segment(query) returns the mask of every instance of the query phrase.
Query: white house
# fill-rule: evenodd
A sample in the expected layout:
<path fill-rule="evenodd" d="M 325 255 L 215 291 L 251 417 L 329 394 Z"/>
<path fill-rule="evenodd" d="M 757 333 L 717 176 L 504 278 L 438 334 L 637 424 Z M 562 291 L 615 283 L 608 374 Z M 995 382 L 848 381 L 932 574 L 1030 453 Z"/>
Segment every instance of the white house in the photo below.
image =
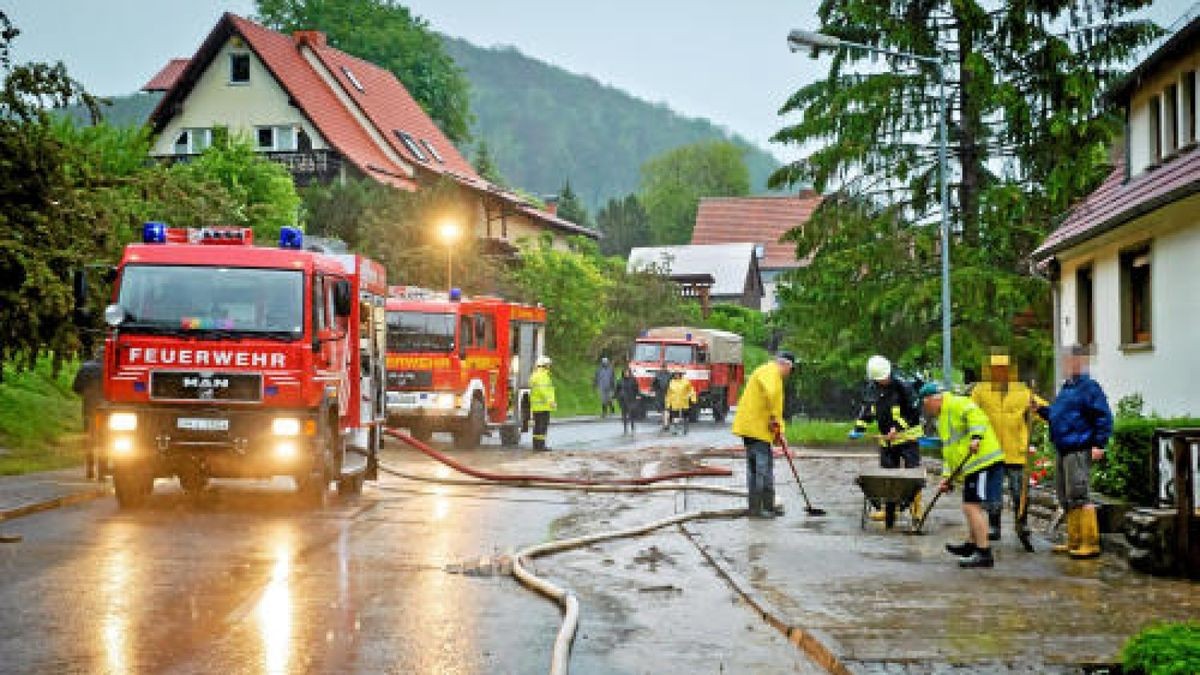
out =
<path fill-rule="evenodd" d="M 1125 395 L 1141 394 L 1147 413 L 1171 416 L 1200 414 L 1200 152 L 1197 116 L 1200 100 L 1196 75 L 1200 70 L 1200 21 L 1199 17 L 1171 34 L 1110 94 L 1124 108 L 1126 121 L 1125 148 L 1114 172 L 1068 216 L 1035 252 L 1035 258 L 1048 265 L 1054 285 L 1056 346 L 1087 345 L 1093 350 L 1092 374 L 1105 388 L 1113 405 Z"/>
<path fill-rule="evenodd" d="M 678 284 L 685 296 L 697 295 L 706 313 L 708 301 L 741 305 L 750 309 L 760 310 L 763 296 L 763 285 L 754 243 L 733 243 L 729 244 L 685 245 L 632 248 L 627 263 L 628 271 L 653 271 L 666 275 Z"/>

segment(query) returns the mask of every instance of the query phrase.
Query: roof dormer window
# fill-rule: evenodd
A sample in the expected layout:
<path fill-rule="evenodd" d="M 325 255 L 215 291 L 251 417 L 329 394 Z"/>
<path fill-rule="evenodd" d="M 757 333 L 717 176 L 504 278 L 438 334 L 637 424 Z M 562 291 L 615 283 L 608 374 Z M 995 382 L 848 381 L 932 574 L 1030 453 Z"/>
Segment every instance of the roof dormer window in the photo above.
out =
<path fill-rule="evenodd" d="M 441 154 L 435 148 L 430 141 L 422 138 L 421 143 L 428 152 L 431 155 L 440 163 L 445 163 L 445 161 Z"/>
<path fill-rule="evenodd" d="M 365 88 L 349 68 L 342 66 L 341 69 L 344 75 L 354 88 L 358 90 L 361 93 L 365 93 Z"/>
<path fill-rule="evenodd" d="M 399 138 L 411 154 L 420 161 L 425 162 L 429 161 L 427 156 L 421 149 L 414 138 L 409 134 L 400 130 L 394 130 L 395 135 Z"/>
<path fill-rule="evenodd" d="M 250 80 L 250 57 L 249 53 L 243 52 L 234 52 L 229 55 L 229 84 L 249 84 Z"/>

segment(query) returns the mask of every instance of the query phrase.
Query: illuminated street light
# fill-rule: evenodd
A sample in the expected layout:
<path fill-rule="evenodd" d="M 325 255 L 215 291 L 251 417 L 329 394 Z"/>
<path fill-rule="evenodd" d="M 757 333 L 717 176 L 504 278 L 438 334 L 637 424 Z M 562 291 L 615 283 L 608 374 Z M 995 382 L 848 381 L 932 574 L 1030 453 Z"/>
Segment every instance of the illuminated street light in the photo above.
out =
<path fill-rule="evenodd" d="M 447 249 L 447 287 L 448 293 L 453 288 L 452 277 L 452 254 L 454 246 L 462 233 L 458 225 L 452 222 L 444 222 L 439 228 L 438 232 L 440 238 Z"/>
<path fill-rule="evenodd" d="M 815 49 L 861 49 L 935 66 L 939 82 L 939 174 L 941 205 L 941 250 L 943 359 L 943 382 L 947 389 L 951 386 L 952 366 L 949 243 L 949 206 L 947 146 L 947 123 L 948 109 L 945 92 L 945 66 L 944 55 L 933 57 L 886 49 L 848 41 L 823 33 L 798 30 L 792 30 L 788 35 L 787 41 L 790 51 L 795 52 L 807 47 Z"/>

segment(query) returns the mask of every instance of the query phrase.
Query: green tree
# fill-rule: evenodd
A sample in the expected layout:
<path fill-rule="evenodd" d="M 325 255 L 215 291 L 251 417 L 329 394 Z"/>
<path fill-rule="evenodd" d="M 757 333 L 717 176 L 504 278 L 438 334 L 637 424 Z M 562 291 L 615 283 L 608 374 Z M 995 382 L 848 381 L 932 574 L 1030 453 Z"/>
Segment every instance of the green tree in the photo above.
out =
<path fill-rule="evenodd" d="M 568 179 L 564 184 L 558 195 L 557 216 L 581 226 L 590 228 L 594 227 L 591 216 L 586 207 L 573 190 Z"/>
<path fill-rule="evenodd" d="M 596 218 L 597 225 L 603 236 L 599 243 L 601 252 L 607 255 L 615 255 L 623 258 L 627 257 L 632 248 L 649 245 L 651 237 L 648 217 L 637 196 L 631 194 L 622 199 L 611 199 L 599 211 Z"/>
<path fill-rule="evenodd" d="M 469 139 L 472 119 L 469 97 L 469 83 L 461 70 L 446 52 L 441 37 L 430 28 L 428 22 L 393 0 L 257 0 L 258 16 L 265 25 L 278 31 L 319 30 L 325 32 L 330 45 L 391 71 L 450 139 L 459 144 Z"/>
<path fill-rule="evenodd" d="M 506 186 L 506 182 L 495 163 L 491 155 L 488 145 L 484 139 L 480 138 L 476 145 L 475 156 L 473 160 L 473 166 L 478 175 L 495 184 L 501 186 Z"/>
<path fill-rule="evenodd" d="M 1032 274 L 1028 255 L 1044 237 L 1052 221 L 1105 175 L 1106 148 L 1121 125 L 1103 106 L 1101 94 L 1119 74 L 1119 67 L 1158 31 L 1149 23 L 1129 19 L 1126 14 L 1147 4 L 1144 0 L 1029 1 L 1009 0 L 993 3 L 907 0 L 885 6 L 870 0 L 823 0 L 819 10 L 822 32 L 880 48 L 924 54 L 945 53 L 950 106 L 951 218 L 958 235 L 952 245 L 955 354 L 959 364 L 974 364 L 992 343 L 1011 345 L 1020 356 L 1041 361 L 1050 338 L 1047 329 L 1014 330 L 1013 315 L 1030 310 L 1048 322 L 1048 288 Z M 794 341 L 808 362 L 853 377 L 868 354 L 882 351 L 915 365 L 936 363 L 941 349 L 940 331 L 937 156 L 938 88 L 936 72 L 889 56 L 884 69 L 871 54 L 849 48 L 833 55 L 828 76 L 793 93 L 781 111 L 799 119 L 776 134 L 775 141 L 817 149 L 773 175 L 773 187 L 810 182 L 820 191 L 839 190 L 838 197 L 826 200 L 804 229 L 791 232 L 799 259 L 814 254 L 812 265 L 793 274 L 782 294 Z"/>
<path fill-rule="evenodd" d="M 664 245 L 689 243 L 694 226 L 699 202 L 702 197 L 741 196 L 749 193 L 749 173 L 743 158 L 745 150 L 731 142 L 718 140 L 700 142 L 679 147 L 654 157 L 642 165 L 639 198 L 647 213 L 654 243 Z"/>

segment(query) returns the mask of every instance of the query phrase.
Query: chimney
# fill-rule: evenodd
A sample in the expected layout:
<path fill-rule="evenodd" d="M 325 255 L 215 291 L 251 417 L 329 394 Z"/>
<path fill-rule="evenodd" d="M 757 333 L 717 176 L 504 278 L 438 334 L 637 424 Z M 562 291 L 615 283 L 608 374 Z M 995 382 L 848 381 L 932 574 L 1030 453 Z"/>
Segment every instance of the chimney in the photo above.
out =
<path fill-rule="evenodd" d="M 556 216 L 557 214 L 558 202 L 559 198 L 557 195 L 547 196 L 544 200 L 545 204 L 545 211 L 551 215 Z"/>
<path fill-rule="evenodd" d="M 293 39 L 295 44 L 299 47 L 308 46 L 312 48 L 326 47 L 326 36 L 323 32 L 312 30 L 301 30 L 293 32 Z"/>

